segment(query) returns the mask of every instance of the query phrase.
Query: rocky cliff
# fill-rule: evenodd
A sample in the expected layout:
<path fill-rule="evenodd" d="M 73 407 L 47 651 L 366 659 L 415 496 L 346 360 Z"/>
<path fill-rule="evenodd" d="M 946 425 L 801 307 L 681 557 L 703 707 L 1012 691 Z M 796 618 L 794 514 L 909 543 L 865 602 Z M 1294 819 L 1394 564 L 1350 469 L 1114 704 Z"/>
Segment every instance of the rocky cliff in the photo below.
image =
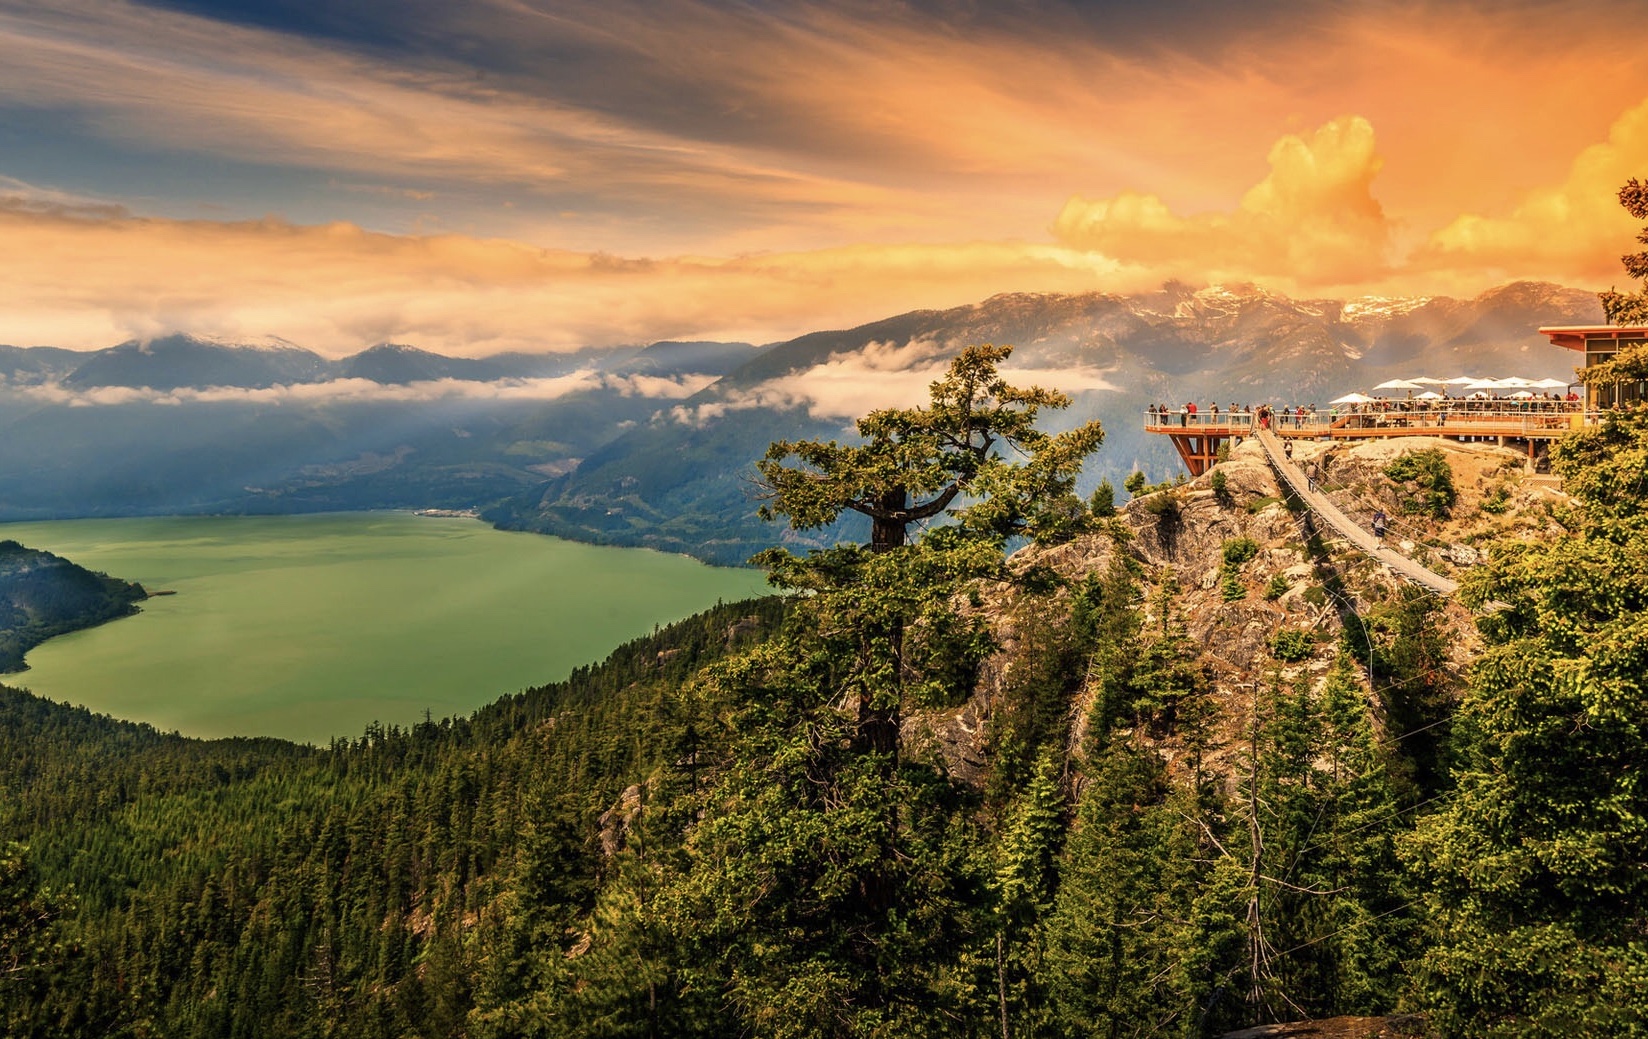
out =
<path fill-rule="evenodd" d="M 1137 601 L 1147 629 L 1162 623 L 1165 609 L 1199 651 L 1194 665 L 1216 710 L 1217 748 L 1200 764 L 1216 772 L 1247 718 L 1256 684 L 1321 680 L 1339 652 L 1347 626 L 1372 649 L 1393 636 L 1376 618 L 1403 601 L 1403 582 L 1290 504 L 1257 443 L 1245 443 L 1201 478 L 1136 498 L 1120 511 L 1109 529 L 1052 547 L 1027 546 L 1009 564 L 1021 576 L 1040 567 L 1058 576 L 1055 590 L 1032 592 L 1006 582 L 987 591 L 984 608 L 1000 648 L 985 664 L 972 697 L 957 708 L 913 713 L 905 722 L 906 743 L 966 782 L 986 782 L 1001 715 L 1024 671 L 1038 666 L 1046 631 L 1068 621 L 1075 588 L 1105 575 L 1120 556 L 1138 573 Z M 1536 533 L 1551 523 L 1549 505 L 1564 497 L 1550 480 L 1529 474 L 1519 453 L 1493 446 L 1423 437 L 1349 445 L 1300 443 L 1297 457 L 1320 463 L 1324 488 L 1351 517 L 1364 520 L 1381 507 L 1393 517 L 1391 544 L 1427 566 L 1460 580 L 1487 555 L 1498 538 Z M 1403 512 L 1404 489 L 1383 471 L 1399 454 L 1439 449 L 1452 474 L 1457 496 L 1446 517 L 1429 517 Z M 1458 601 L 1438 602 L 1428 621 L 1444 651 L 1442 684 L 1455 683 L 1476 647 L 1474 618 Z M 1090 676 L 1069 676 L 1074 688 L 1069 710 L 1072 751 L 1081 755 L 1097 690 Z M 1393 709 L 1390 692 L 1370 682 L 1364 665 L 1363 679 L 1376 725 L 1384 728 Z M 1296 659 L 1279 660 L 1274 643 L 1281 632 L 1295 632 Z M 1171 760 L 1182 752 L 1170 736 L 1158 744 Z"/>

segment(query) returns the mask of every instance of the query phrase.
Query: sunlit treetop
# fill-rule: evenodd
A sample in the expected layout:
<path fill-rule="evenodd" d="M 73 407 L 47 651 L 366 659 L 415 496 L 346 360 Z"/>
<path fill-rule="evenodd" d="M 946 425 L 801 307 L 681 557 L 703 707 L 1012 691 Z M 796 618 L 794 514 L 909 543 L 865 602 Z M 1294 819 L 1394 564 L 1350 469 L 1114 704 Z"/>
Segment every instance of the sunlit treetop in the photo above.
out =
<path fill-rule="evenodd" d="M 997 370 L 1012 347 L 988 345 L 968 346 L 953 361 L 945 376 L 931 384 L 929 406 L 871 411 L 855 425 L 862 442 L 775 441 L 758 465 L 770 498 L 760 511 L 763 518 L 786 517 L 795 529 L 814 529 L 834 523 L 845 510 L 861 513 L 872 520 L 871 547 L 881 552 L 907 543 L 909 526 L 939 516 L 964 497 L 976 503 L 958 512 L 965 527 L 1004 538 L 1019 534 L 1037 536 L 1053 528 L 1049 507 L 1056 512 L 1068 505 L 1082 462 L 1102 441 L 1102 429 L 1096 420 L 1055 436 L 1035 428 L 1042 409 L 1064 409 L 1071 398 L 1056 390 L 1010 386 Z"/>

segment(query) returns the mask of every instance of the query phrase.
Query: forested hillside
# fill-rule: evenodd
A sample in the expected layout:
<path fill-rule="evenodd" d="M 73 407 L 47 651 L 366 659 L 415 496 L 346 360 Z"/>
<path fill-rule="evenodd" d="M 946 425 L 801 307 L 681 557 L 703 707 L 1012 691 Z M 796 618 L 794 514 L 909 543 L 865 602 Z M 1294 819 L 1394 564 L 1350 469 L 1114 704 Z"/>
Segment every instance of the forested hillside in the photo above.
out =
<path fill-rule="evenodd" d="M 14 540 L 0 540 L 0 674 L 23 669 L 26 651 L 52 637 L 136 612 L 135 604 L 148 596 L 142 586 L 88 570 L 48 552 L 29 549 Z"/>
<path fill-rule="evenodd" d="M 506 698 L 466 719 L 427 721 L 408 729 L 380 728 L 320 750 L 273 740 L 195 741 L 48 702 L 0 686 L 0 837 L 27 841 L 26 855 L 13 844 L 0 871 L 0 1011 L 7 1035 L 457 1035 L 486 987 L 506 984 L 513 956 L 548 913 L 568 926 L 586 913 L 598 875 L 597 819 L 632 781 L 674 761 L 704 724 L 682 689 L 696 669 L 763 636 L 783 612 L 779 599 L 723 606 L 620 648 L 601 667 L 581 669 L 565 682 Z"/>
<path fill-rule="evenodd" d="M 860 423 L 860 443 L 778 442 L 760 464 L 772 516 L 806 529 L 864 514 L 872 543 L 762 559 L 791 597 L 722 607 L 619 649 L 607 663 L 475 713 L 312 749 L 271 741 L 194 742 L 7 692 L 0 699 L 0 838 L 20 841 L 0 856 L 0 1001 L 9 1033 L 28 1036 L 1211 1036 L 1259 1022 L 1416 1010 L 1436 1037 L 1648 1035 L 1643 907 L 1648 874 L 1648 799 L 1636 781 L 1648 719 L 1640 687 L 1648 587 L 1648 412 L 1620 412 L 1554 452 L 1568 495 L 1528 480 L 1510 455 L 1433 441 L 1350 449 L 1318 444 L 1321 485 L 1354 515 L 1387 510 L 1403 549 L 1462 579 L 1461 603 L 1407 589 L 1295 511 L 1251 444 L 1195 482 L 1158 486 L 1119 509 L 1106 491 L 1077 501 L 1072 476 L 1100 436 L 1093 425 L 1050 437 L 1035 422 L 1061 395 L 1009 386 L 993 374 L 1002 351 L 965 351 L 925 408 L 876 413 Z"/>

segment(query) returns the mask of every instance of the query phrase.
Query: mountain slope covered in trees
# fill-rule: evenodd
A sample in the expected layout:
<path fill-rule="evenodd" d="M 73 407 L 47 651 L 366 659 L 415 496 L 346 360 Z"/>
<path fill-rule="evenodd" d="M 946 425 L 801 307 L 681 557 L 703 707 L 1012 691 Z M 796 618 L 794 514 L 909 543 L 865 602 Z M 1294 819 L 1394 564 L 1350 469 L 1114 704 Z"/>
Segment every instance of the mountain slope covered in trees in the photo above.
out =
<path fill-rule="evenodd" d="M 0 696 L 0 838 L 25 842 L 0 854 L 0 924 L 13 955 L 0 971 L 6 1029 L 17 1035 L 498 1036 L 1209 1036 L 1262 1021 L 1418 1009 L 1439 1036 L 1636 1035 L 1648 1027 L 1639 971 L 1642 796 L 1627 765 L 1644 751 L 1634 687 L 1638 581 L 1612 581 L 1608 562 L 1640 541 L 1648 415 L 1627 412 L 1555 452 L 1572 498 L 1524 480 L 1515 459 L 1486 448 L 1416 444 L 1316 447 L 1326 489 L 1352 512 L 1396 515 L 1394 536 L 1463 579 L 1469 602 L 1505 604 L 1483 616 L 1403 587 L 1293 511 L 1251 445 L 1196 482 L 1147 492 L 1120 510 L 1102 493 L 1083 505 L 1071 497 L 1068 461 L 1093 445 L 1089 434 L 1028 438 L 1022 466 L 955 449 L 975 422 L 1008 423 L 1027 399 L 991 382 L 992 395 L 943 392 L 928 412 L 889 413 L 862 427 L 861 447 L 777 444 L 766 460 L 774 512 L 805 528 L 857 507 L 908 536 L 765 561 L 802 596 L 726 606 L 623 647 L 605 664 L 459 719 L 381 730 L 318 750 L 265 740 L 191 741 L 8 692 Z M 917 518 L 960 477 L 977 489 L 954 523 L 922 531 Z M 1393 462 L 1416 449 L 1437 452 L 1424 496 Z M 1005 536 L 1036 536 L 1008 559 Z"/>
<path fill-rule="evenodd" d="M 90 571 L 48 552 L 32 550 L 10 539 L 0 541 L 0 673 L 22 670 L 26 651 L 54 636 L 87 627 L 136 612 L 136 603 L 148 597 L 140 585 Z"/>

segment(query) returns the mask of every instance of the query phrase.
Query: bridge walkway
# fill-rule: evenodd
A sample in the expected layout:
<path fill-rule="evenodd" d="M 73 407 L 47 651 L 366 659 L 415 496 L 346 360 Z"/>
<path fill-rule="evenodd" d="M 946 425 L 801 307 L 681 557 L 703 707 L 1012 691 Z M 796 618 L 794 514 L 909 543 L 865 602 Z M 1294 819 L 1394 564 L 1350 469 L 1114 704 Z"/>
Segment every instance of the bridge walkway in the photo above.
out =
<path fill-rule="evenodd" d="M 1252 433 L 1263 447 L 1272 466 L 1291 489 L 1316 515 L 1357 548 L 1394 572 L 1443 596 L 1451 596 L 1457 592 L 1457 582 L 1436 573 L 1392 549 L 1383 546 L 1373 534 L 1352 520 L 1321 492 L 1313 490 L 1304 472 L 1285 455 L 1280 438 L 1270 429 L 1258 429 Z"/>

